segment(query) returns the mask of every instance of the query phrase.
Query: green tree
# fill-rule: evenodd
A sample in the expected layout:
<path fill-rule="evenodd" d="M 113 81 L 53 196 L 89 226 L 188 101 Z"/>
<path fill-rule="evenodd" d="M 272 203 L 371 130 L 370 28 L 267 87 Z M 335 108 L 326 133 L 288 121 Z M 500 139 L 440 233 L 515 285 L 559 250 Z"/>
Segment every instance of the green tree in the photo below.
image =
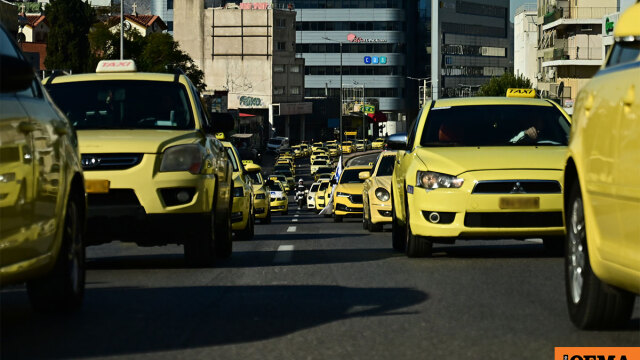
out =
<path fill-rule="evenodd" d="M 506 72 L 500 77 L 494 77 L 490 79 L 490 81 L 481 86 L 477 94 L 479 96 L 500 96 L 504 97 L 508 88 L 532 88 L 531 80 L 520 75 L 516 77 L 513 73 Z"/>
<path fill-rule="evenodd" d="M 81 0 L 52 0 L 45 10 L 45 14 L 50 25 L 50 31 L 48 37 L 47 52 L 47 56 L 45 60 L 45 66 L 49 69 L 69 69 L 76 73 L 91 71 L 90 47 L 88 37 L 89 31 L 96 18 L 95 13 L 90 4 Z"/>

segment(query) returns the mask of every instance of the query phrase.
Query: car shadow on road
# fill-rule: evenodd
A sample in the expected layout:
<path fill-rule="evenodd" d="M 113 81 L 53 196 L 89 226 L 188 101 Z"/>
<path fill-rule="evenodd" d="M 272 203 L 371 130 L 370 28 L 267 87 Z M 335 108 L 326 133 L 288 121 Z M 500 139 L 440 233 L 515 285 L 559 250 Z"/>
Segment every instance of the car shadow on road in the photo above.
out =
<path fill-rule="evenodd" d="M 280 241 L 278 242 L 286 241 L 309 240 L 324 240 L 348 238 L 358 238 L 363 237 L 369 235 L 365 233 L 314 233 L 294 232 L 291 233 L 271 234 L 255 234 L 252 241 Z"/>
<path fill-rule="evenodd" d="M 433 257 L 436 258 L 553 258 L 562 256 L 549 253 L 542 244 L 530 243 L 523 242 L 519 244 L 475 245 L 466 245 L 458 246 L 442 245 L 436 244 L 433 249 Z"/>
<path fill-rule="evenodd" d="M 424 292 L 409 288 L 356 288 L 337 286 L 295 285 L 275 285 L 271 286 L 208 286 L 152 288 L 90 288 L 86 290 L 84 306 L 78 313 L 63 315 L 45 315 L 34 313 L 29 307 L 25 290 L 0 294 L 1 344 L 0 359 L 68 358 L 127 355 L 253 342 L 280 337 L 329 323 L 357 318 L 411 315 L 417 312 L 409 308 L 426 301 L 429 297 Z"/>

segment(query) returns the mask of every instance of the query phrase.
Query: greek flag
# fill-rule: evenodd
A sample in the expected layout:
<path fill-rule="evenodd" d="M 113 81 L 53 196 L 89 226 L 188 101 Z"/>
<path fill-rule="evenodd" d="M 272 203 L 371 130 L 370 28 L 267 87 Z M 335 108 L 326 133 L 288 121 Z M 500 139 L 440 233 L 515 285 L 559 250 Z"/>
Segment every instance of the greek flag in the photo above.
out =
<path fill-rule="evenodd" d="M 340 155 L 334 178 L 336 185 L 335 183 L 332 187 L 331 194 L 329 199 L 326 203 L 325 207 L 320 211 L 319 215 L 328 215 L 332 214 L 333 210 L 333 201 L 335 189 L 340 178 L 343 168 L 342 163 L 343 163 L 342 159 L 342 155 Z"/>

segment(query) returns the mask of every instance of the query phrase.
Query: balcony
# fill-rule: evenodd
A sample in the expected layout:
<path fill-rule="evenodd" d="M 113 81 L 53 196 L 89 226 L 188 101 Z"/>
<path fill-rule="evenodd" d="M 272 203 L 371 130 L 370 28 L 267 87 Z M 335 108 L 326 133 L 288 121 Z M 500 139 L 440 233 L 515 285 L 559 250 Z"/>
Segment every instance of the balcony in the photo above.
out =
<path fill-rule="evenodd" d="M 552 7 L 549 12 L 544 15 L 543 20 L 543 25 L 546 25 L 560 19 L 600 19 L 608 14 L 614 13 L 619 10 L 615 7 L 578 7 L 560 6 Z"/>

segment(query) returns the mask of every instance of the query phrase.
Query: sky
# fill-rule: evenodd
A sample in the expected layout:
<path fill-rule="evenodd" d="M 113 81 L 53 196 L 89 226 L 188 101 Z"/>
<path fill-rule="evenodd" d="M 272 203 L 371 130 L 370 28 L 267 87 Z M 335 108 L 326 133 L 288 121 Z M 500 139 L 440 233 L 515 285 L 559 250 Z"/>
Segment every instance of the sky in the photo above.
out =
<path fill-rule="evenodd" d="M 511 22 L 513 22 L 515 11 L 518 7 L 525 3 L 537 3 L 537 1 L 535 0 L 510 0 L 510 18 Z"/>

